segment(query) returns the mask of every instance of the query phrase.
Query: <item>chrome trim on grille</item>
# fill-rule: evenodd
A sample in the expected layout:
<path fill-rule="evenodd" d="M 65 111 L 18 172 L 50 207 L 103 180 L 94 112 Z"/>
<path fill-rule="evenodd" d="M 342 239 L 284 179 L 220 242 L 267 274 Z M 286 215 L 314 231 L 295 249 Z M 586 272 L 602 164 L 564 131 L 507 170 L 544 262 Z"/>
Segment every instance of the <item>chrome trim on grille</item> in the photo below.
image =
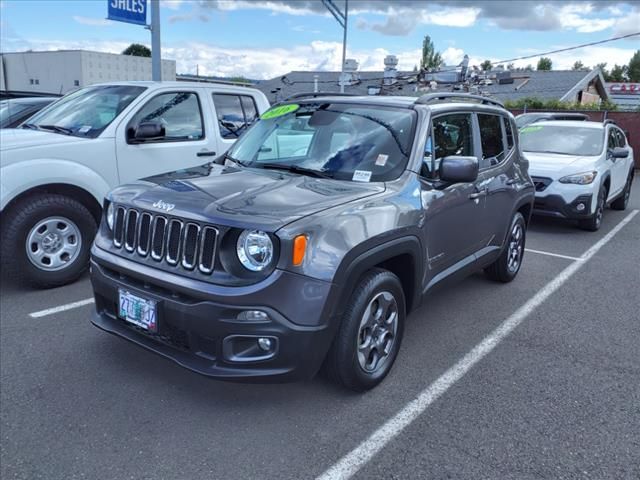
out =
<path fill-rule="evenodd" d="M 137 232 L 139 216 L 137 210 L 131 209 L 126 214 L 124 225 L 124 245 L 126 250 L 130 252 L 134 251 L 137 239 Z M 132 240 L 130 243 L 129 240 L 130 232 L 129 232 L 131 224 L 132 218 L 134 223 L 133 228 L 132 236 Z"/>
<path fill-rule="evenodd" d="M 180 255 L 182 243 L 183 227 L 183 222 L 177 219 L 173 219 L 169 222 L 166 237 L 166 261 L 171 265 L 177 265 Z M 176 253 L 175 257 L 171 257 L 171 244 L 173 237 L 173 226 L 177 224 L 179 227 L 177 234 L 177 242 Z"/>
<path fill-rule="evenodd" d="M 127 252 L 140 257 L 150 256 L 153 260 L 192 271 L 196 270 L 206 275 L 210 275 L 214 271 L 218 244 L 219 229 L 210 225 L 201 225 L 192 221 L 185 222 L 175 218 L 168 218 L 154 213 L 121 206 L 117 206 L 113 232 L 113 244 L 117 249 L 124 248 Z"/>
<path fill-rule="evenodd" d="M 198 251 L 200 231 L 200 226 L 194 223 L 188 223 L 184 226 L 182 238 L 183 243 L 182 254 L 182 261 L 181 263 L 184 268 L 191 270 L 195 267 L 198 256 Z M 187 261 L 187 249 L 189 237 L 189 230 L 195 228 L 196 230 L 194 242 L 192 263 Z"/>
<path fill-rule="evenodd" d="M 168 223 L 166 218 L 162 216 L 156 216 L 152 223 L 151 246 L 151 257 L 155 260 L 159 261 L 163 258 L 164 254 L 164 248 L 166 241 L 166 235 L 167 227 L 166 229 Z M 160 242 L 160 251 L 156 252 L 155 248 L 156 244 L 156 239 L 158 224 L 161 220 L 163 222 L 162 231 L 162 238 Z"/>
<path fill-rule="evenodd" d="M 219 231 L 215 228 L 210 226 L 206 226 L 202 228 L 202 232 L 200 236 L 199 249 L 199 260 L 198 269 L 205 274 L 209 274 L 213 272 L 215 265 L 215 259 L 217 250 L 217 246 Z M 207 236 L 207 231 L 212 231 L 214 235 L 214 243 L 210 258 L 209 258 L 211 267 L 210 268 L 205 265 L 205 259 L 203 258 L 206 252 L 204 250 L 204 243 Z"/>
<path fill-rule="evenodd" d="M 138 242 L 137 251 L 140 256 L 146 256 L 149 252 L 151 243 L 153 220 L 153 218 L 151 214 L 147 212 L 143 212 L 140 216 L 138 224 Z M 145 219 L 148 219 L 146 246 L 142 244 L 142 227 Z"/>
<path fill-rule="evenodd" d="M 123 243 L 124 235 L 124 223 L 126 215 L 126 210 L 122 207 L 117 207 L 115 211 L 114 226 L 114 236 L 113 243 L 117 248 L 121 248 Z"/>

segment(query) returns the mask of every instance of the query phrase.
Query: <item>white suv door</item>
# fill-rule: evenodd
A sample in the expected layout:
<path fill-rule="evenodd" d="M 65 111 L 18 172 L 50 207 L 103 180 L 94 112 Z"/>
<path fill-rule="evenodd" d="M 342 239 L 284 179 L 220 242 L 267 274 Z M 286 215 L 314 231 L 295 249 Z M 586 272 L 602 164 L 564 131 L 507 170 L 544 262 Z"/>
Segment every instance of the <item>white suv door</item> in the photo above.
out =
<path fill-rule="evenodd" d="M 215 111 L 217 127 L 219 132 L 221 147 L 221 153 L 227 150 L 233 144 L 240 134 L 244 132 L 258 117 L 258 109 L 256 104 L 256 100 L 253 96 L 245 94 L 226 92 L 220 92 L 211 90 L 211 99 Z"/>
<path fill-rule="evenodd" d="M 207 90 L 191 88 L 157 92 L 126 119 L 121 122 L 116 131 L 116 149 L 120 183 L 125 183 L 137 179 L 166 172 L 200 165 L 213 158 L 218 152 L 217 128 L 213 128 L 213 121 L 207 99 L 202 97 Z M 165 137 L 147 140 L 141 143 L 132 138 L 132 133 L 139 124 L 145 122 L 160 122 L 165 128 Z"/>
<path fill-rule="evenodd" d="M 616 127 L 610 127 L 607 138 L 607 162 L 610 166 L 611 176 L 611 186 L 609 194 L 609 198 L 616 195 L 624 188 L 627 178 L 629 168 L 628 167 L 628 158 L 614 158 L 611 154 L 613 148 L 621 146 L 622 147 L 627 147 L 622 134 Z"/>

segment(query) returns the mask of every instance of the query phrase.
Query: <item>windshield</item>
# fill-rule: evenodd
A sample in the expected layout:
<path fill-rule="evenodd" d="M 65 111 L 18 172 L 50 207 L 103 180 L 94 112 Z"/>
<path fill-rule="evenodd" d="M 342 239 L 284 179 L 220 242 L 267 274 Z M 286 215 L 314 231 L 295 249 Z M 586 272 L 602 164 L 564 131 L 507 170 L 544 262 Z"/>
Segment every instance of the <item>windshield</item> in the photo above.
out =
<path fill-rule="evenodd" d="M 604 134 L 602 129 L 570 126 L 548 125 L 541 125 L 538 124 L 526 126 L 520 130 L 520 137 L 522 150 L 526 152 L 556 153 L 558 154 L 582 156 L 592 156 L 599 155 L 603 149 Z"/>
<path fill-rule="evenodd" d="M 517 128 L 519 129 L 540 119 L 548 116 L 544 114 L 519 114 L 515 119 Z"/>
<path fill-rule="evenodd" d="M 16 117 L 21 113 L 31 109 L 34 107 L 34 104 L 26 103 L 13 100 L 4 100 L 0 102 L 0 127 L 5 127 L 5 123 L 6 124 L 10 123 L 11 117 Z"/>
<path fill-rule="evenodd" d="M 28 123 L 22 125 L 23 128 L 31 128 L 45 130 L 63 134 L 93 138 L 98 136 L 130 103 L 144 91 L 146 87 L 123 85 L 91 87 L 79 90 L 66 96 L 47 108 L 43 110 L 31 118 Z"/>
<path fill-rule="evenodd" d="M 276 168 L 344 180 L 365 181 L 385 181 L 397 178 L 405 169 L 412 144 L 415 114 L 412 110 L 405 109 L 346 104 L 313 103 L 300 105 L 292 104 L 275 107 L 265 113 L 234 145 L 228 153 L 232 160 L 244 166 L 260 168 Z"/>

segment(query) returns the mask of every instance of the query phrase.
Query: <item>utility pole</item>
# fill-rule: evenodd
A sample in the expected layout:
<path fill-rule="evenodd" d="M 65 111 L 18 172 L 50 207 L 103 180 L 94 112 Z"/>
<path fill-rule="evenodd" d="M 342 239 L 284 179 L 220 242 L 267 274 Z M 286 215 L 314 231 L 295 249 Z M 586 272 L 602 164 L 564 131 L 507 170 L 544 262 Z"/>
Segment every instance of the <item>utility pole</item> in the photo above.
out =
<path fill-rule="evenodd" d="M 341 93 L 344 93 L 344 72 L 346 57 L 347 34 L 348 16 L 348 0 L 345 0 L 345 10 L 343 14 L 332 0 L 321 0 L 324 5 L 330 12 L 343 29 L 343 44 L 342 59 L 340 83 L 340 89 Z"/>
<path fill-rule="evenodd" d="M 159 0 L 150 0 L 151 6 L 151 24 L 148 28 L 151 30 L 152 56 L 152 81 L 161 81 L 162 79 L 161 57 L 160 24 L 160 9 Z"/>

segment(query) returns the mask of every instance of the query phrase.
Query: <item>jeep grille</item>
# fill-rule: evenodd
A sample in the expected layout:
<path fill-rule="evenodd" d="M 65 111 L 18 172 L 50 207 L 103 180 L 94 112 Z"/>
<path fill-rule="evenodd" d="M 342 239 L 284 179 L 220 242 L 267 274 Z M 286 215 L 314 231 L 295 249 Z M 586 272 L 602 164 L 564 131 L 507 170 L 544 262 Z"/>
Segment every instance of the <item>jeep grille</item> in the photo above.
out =
<path fill-rule="evenodd" d="M 124 248 L 128 252 L 141 257 L 149 256 L 154 260 L 159 262 L 163 261 L 172 266 L 178 266 L 187 270 L 198 270 L 205 274 L 211 274 L 214 269 L 218 229 L 209 225 L 202 225 L 189 221 L 185 222 L 176 218 L 169 219 L 163 216 L 130 208 L 117 206 L 115 216 L 115 222 L 113 230 L 113 245 L 119 249 Z"/>

